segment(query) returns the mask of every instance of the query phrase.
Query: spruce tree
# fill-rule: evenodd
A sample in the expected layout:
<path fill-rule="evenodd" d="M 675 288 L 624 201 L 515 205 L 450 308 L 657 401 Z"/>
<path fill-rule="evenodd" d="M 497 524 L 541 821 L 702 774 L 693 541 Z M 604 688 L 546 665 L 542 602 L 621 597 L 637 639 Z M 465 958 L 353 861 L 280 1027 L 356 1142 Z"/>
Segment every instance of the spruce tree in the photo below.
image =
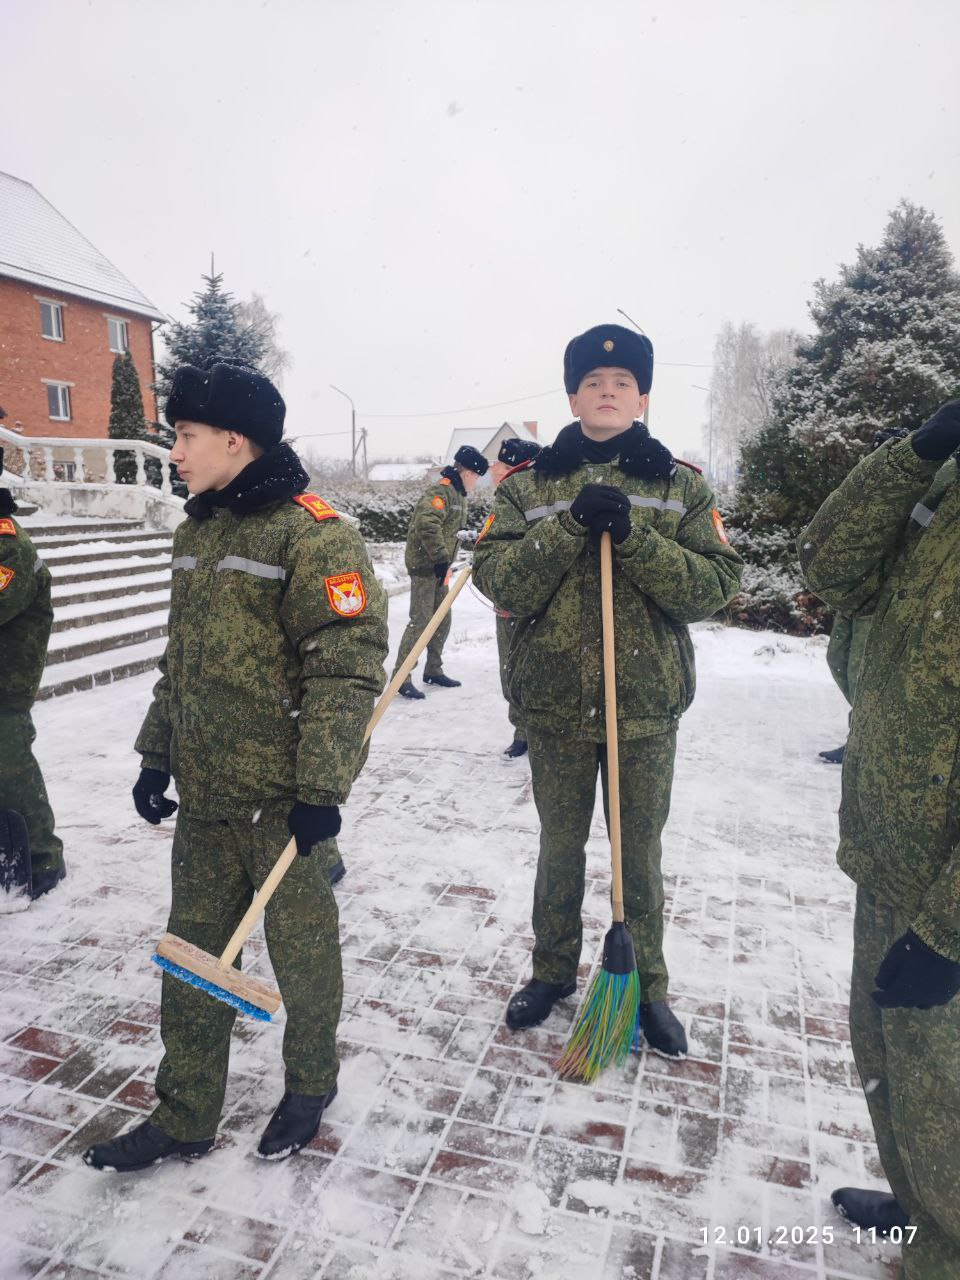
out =
<path fill-rule="evenodd" d="M 960 280 L 941 229 L 932 213 L 905 200 L 892 212 L 881 243 L 876 249 L 859 246 L 855 263 L 841 267 L 837 280 L 817 282 L 810 310 L 815 332 L 797 345 L 797 362 L 785 373 L 773 400 L 769 421 L 743 449 L 735 519 L 744 529 L 784 532 L 794 537 L 865 453 L 876 430 L 892 426 L 915 429 L 943 402 L 960 395 Z"/>
<path fill-rule="evenodd" d="M 164 360 L 158 363 L 156 390 L 162 402 L 167 397 L 175 370 L 184 363 L 202 367 L 207 361 L 218 357 L 242 360 L 260 370 L 267 353 L 268 339 L 262 325 L 244 318 L 240 305 L 229 292 L 224 290 L 222 273 L 203 276 L 205 288 L 197 292 L 188 307 L 192 320 L 186 323 L 174 321 L 164 333 L 166 351 Z"/>
<path fill-rule="evenodd" d="M 112 367 L 111 402 L 108 435 L 111 440 L 150 440 L 156 444 L 156 438 L 148 432 L 139 377 L 131 353 L 127 351 L 116 356 Z M 114 470 L 116 483 L 131 484 L 136 482 L 136 457 L 131 451 L 121 451 L 114 455 Z"/>

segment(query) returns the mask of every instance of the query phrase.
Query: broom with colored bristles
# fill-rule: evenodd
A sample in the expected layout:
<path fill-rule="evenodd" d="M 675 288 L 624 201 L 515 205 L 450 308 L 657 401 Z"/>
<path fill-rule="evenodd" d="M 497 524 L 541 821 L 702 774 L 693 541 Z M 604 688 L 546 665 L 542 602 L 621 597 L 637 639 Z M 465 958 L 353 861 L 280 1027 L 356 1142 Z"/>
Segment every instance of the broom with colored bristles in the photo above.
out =
<path fill-rule="evenodd" d="M 613 925 L 605 936 L 601 968 L 594 977 L 582 1003 L 568 1043 L 555 1068 L 562 1077 L 592 1082 L 610 1063 L 620 1064 L 640 1042 L 640 986 L 632 938 L 625 924 L 623 896 L 613 596 L 612 543 L 609 531 L 601 536 L 601 594 L 609 830 L 611 844 Z"/>
<path fill-rule="evenodd" d="M 291 838 L 255 897 L 219 958 L 169 933 L 162 937 L 152 958 L 153 962 L 171 975 L 258 1020 L 270 1021 L 282 1002 L 279 990 L 271 983 L 244 974 L 233 966 L 247 938 L 276 888 L 297 855 L 295 840 Z M 448 593 L 419 637 L 407 658 L 398 670 L 375 708 L 364 735 L 366 742 L 404 681 L 409 675 L 470 576 L 472 567 L 466 566 L 455 579 Z"/>

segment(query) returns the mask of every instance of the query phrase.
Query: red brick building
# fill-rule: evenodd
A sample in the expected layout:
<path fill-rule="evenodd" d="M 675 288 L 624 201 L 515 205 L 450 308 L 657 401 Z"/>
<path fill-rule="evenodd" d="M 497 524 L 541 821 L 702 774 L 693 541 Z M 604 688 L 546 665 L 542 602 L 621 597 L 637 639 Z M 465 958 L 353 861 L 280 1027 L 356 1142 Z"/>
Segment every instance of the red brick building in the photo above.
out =
<path fill-rule="evenodd" d="M 0 406 L 6 411 L 3 426 L 29 436 L 106 437 L 108 433 L 112 368 L 116 353 L 129 349 L 140 377 L 146 416 L 155 420 L 153 326 L 166 317 L 55 209 L 30 184 L 0 172 Z"/>

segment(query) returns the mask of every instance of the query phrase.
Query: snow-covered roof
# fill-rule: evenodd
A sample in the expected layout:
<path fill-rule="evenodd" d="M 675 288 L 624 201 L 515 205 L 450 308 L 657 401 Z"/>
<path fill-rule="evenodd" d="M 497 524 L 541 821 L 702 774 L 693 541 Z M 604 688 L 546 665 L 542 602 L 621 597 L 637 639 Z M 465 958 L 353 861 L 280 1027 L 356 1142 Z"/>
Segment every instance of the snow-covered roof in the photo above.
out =
<path fill-rule="evenodd" d="M 395 463 L 376 463 L 369 468 L 368 477 L 370 481 L 388 481 L 424 478 L 428 468 L 428 464 L 424 462 L 397 462 Z"/>
<path fill-rule="evenodd" d="M 536 441 L 537 437 L 522 423 L 504 422 L 491 433 L 489 428 L 462 428 L 453 430 L 444 458 L 443 465 L 450 465 L 457 450 L 464 445 L 471 445 L 489 458 L 494 458 L 503 439 L 517 437 L 526 441 Z"/>
<path fill-rule="evenodd" d="M 150 301 L 29 183 L 0 171 L 0 275 L 52 290 L 91 300 L 160 321 L 166 318 Z"/>

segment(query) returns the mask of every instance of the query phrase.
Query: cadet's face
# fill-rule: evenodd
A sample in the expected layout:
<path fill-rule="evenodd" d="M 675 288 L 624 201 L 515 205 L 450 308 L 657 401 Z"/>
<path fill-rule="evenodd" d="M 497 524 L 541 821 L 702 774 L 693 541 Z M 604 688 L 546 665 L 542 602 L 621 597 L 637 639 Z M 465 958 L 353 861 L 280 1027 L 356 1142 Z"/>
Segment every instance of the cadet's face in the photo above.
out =
<path fill-rule="evenodd" d="M 491 464 L 490 471 L 493 486 L 495 489 L 511 468 L 508 464 L 498 460 Z"/>
<path fill-rule="evenodd" d="M 576 393 L 569 397 L 571 411 L 580 419 L 583 430 L 591 438 L 600 439 L 617 434 L 629 428 L 634 420 L 642 417 L 649 398 L 640 392 L 634 375 L 626 370 L 613 367 L 602 367 L 594 370 L 584 377 Z"/>
<path fill-rule="evenodd" d="M 461 477 L 465 490 L 468 494 L 473 491 L 479 478 L 477 473 L 468 469 L 464 469 L 461 473 Z"/>
<path fill-rule="evenodd" d="M 176 442 L 170 453 L 170 459 L 176 466 L 180 477 L 186 484 L 191 495 L 224 488 L 246 464 L 244 446 L 249 447 L 245 437 L 235 432 L 218 429 L 205 424 L 179 419 L 175 424 Z"/>

